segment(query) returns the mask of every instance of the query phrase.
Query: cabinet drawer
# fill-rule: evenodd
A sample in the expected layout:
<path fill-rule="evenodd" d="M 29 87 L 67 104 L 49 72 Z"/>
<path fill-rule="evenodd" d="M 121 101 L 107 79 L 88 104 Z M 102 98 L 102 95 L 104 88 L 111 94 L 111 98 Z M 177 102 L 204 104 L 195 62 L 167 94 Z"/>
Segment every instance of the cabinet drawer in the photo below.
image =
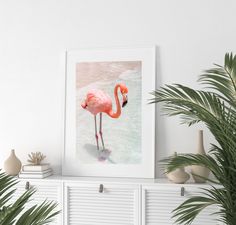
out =
<path fill-rule="evenodd" d="M 139 185 L 131 185 L 127 186 L 123 185 L 101 184 L 66 184 L 65 187 L 66 191 L 67 213 L 66 223 L 70 225 L 112 225 L 139 225 L 139 206 Z"/>

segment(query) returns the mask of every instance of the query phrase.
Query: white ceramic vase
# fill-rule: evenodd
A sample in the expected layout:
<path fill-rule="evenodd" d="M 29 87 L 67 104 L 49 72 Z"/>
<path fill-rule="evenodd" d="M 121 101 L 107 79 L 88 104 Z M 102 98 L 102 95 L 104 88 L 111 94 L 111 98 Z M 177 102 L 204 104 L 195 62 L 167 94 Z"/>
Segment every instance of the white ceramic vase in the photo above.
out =
<path fill-rule="evenodd" d="M 14 176 L 18 175 L 21 169 L 21 165 L 22 165 L 20 160 L 16 157 L 15 152 L 14 148 L 13 150 L 12 148 L 10 156 L 5 160 L 4 165 L 4 169 L 6 173 L 6 174 Z"/>
<path fill-rule="evenodd" d="M 167 178 L 172 182 L 178 184 L 182 184 L 186 182 L 190 177 L 190 176 L 186 171 L 185 173 L 185 169 L 182 167 L 180 168 L 179 168 L 171 172 L 166 174 Z M 175 151 L 174 156 L 174 157 L 178 155 L 177 154 Z"/>
<path fill-rule="evenodd" d="M 191 171 L 193 178 L 196 183 L 204 183 L 207 181 L 203 178 L 200 178 L 203 177 L 208 178 L 210 173 L 209 169 L 203 166 L 202 166 L 195 165 L 191 166 Z M 197 150 L 197 154 L 206 155 L 205 148 L 204 150 L 203 135 L 203 130 L 199 130 L 198 135 L 198 141 Z M 195 176 L 194 174 L 199 175 L 199 176 Z M 201 177 L 199 177 L 200 175 Z"/>

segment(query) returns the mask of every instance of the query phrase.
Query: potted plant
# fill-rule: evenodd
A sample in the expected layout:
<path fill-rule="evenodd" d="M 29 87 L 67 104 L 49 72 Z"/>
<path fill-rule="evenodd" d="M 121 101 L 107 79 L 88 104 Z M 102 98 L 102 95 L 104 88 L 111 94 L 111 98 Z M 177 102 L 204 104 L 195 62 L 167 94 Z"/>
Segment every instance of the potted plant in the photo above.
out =
<path fill-rule="evenodd" d="M 25 206 L 35 192 L 35 189 L 31 189 L 27 191 L 23 194 L 13 203 L 9 203 L 13 196 L 16 190 L 14 187 L 18 182 L 15 178 L 4 173 L 0 173 L 0 225 L 39 225 L 48 224 L 52 222 L 55 216 L 60 212 L 56 210 L 57 203 L 45 201 L 40 204 L 41 205 L 36 205 L 26 210 L 25 211 Z"/>
<path fill-rule="evenodd" d="M 215 213 L 219 215 L 219 220 L 228 225 L 236 225 L 236 55 L 226 53 L 223 66 L 215 64 L 215 68 L 207 70 L 200 77 L 199 82 L 204 85 L 207 85 L 206 90 L 196 90 L 179 84 L 171 85 L 167 85 L 151 93 L 155 97 L 149 102 L 154 103 L 162 103 L 162 108 L 166 115 L 171 116 L 179 115 L 183 123 L 189 126 L 199 122 L 203 122 L 215 138 L 218 144 L 211 144 L 211 148 L 208 155 L 188 154 L 177 155 L 177 157 L 167 158 L 162 161 L 163 165 L 167 167 L 167 173 L 172 171 L 180 167 L 194 165 L 206 166 L 213 174 L 216 180 L 205 179 L 220 185 L 206 189 L 204 194 L 195 197 L 191 197 L 174 210 L 174 216 L 178 224 L 190 224 L 202 210 L 211 205 L 217 205 L 219 210 Z"/>

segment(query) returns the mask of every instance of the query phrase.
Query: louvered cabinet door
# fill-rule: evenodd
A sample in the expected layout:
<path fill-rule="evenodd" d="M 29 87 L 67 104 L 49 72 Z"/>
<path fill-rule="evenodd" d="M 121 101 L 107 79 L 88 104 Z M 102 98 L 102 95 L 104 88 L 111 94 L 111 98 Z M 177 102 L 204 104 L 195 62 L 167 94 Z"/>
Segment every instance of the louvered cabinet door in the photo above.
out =
<path fill-rule="evenodd" d="M 29 188 L 34 188 L 37 190 L 34 194 L 30 199 L 30 200 L 26 205 L 26 209 L 33 206 L 37 204 L 41 204 L 42 202 L 46 200 L 50 201 L 54 201 L 58 203 L 57 211 L 62 209 L 62 186 L 61 182 L 49 181 L 29 180 L 31 181 L 25 180 L 21 180 L 19 184 L 17 184 L 17 189 L 13 199 L 12 198 L 13 202 L 15 200 Z M 55 222 L 49 224 L 55 225 L 62 224 L 62 214 L 58 214 L 56 219 Z"/>
<path fill-rule="evenodd" d="M 222 223 L 215 220 L 219 217 L 215 214 L 215 213 L 220 210 L 216 207 L 218 206 L 210 206 L 206 208 L 201 212 L 200 213 L 192 223 L 192 225 L 206 225 L 204 224 L 211 225 L 222 225 Z M 188 198 L 194 196 L 205 196 L 200 193 L 204 191 L 201 188 L 200 190 L 200 186 L 198 187 L 192 187 L 190 188 L 186 187 L 186 198 Z M 212 188 L 209 186 L 201 186 L 204 188 Z"/>
<path fill-rule="evenodd" d="M 142 191 L 142 225 L 170 225 L 174 224 L 174 220 L 172 218 L 171 220 L 172 214 L 172 210 L 176 208 L 179 204 L 185 200 L 185 197 L 180 195 L 182 195 L 185 193 L 181 193 L 181 187 L 153 186 L 143 186 Z"/>
<path fill-rule="evenodd" d="M 65 201 L 67 204 L 65 215 L 65 224 L 72 225 L 139 225 L 139 189 L 139 185 L 127 185 L 105 184 L 72 184 L 65 183 L 65 191 L 66 197 Z"/>

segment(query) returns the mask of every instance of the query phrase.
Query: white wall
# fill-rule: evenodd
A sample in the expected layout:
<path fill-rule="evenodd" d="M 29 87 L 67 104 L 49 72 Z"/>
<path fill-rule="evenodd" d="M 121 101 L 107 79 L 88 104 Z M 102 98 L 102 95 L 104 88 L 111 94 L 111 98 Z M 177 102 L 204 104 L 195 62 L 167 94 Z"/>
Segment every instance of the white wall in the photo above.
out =
<path fill-rule="evenodd" d="M 57 171 L 60 167 L 61 153 L 63 149 L 64 67 L 64 53 L 66 49 L 74 49 L 84 47 L 134 46 L 143 45 L 158 45 L 158 85 L 176 82 L 197 87 L 196 80 L 202 70 L 211 67 L 213 62 L 222 63 L 225 51 L 236 51 L 236 32 L 234 24 L 236 20 L 236 2 L 232 0 L 225 1 L 221 0 L 130 0 L 25 0 L 0 0 L 0 166 L 9 153 L 11 148 L 15 148 L 18 156 L 24 162 L 29 152 L 38 150 L 44 152 Z M 174 151 L 183 152 L 194 152 L 196 147 L 196 134 L 199 126 L 189 128 L 179 125 L 179 119 L 162 117 L 158 114 L 157 151 L 157 158 L 159 159 L 170 154 Z M 212 138 L 206 133 L 206 148 Z"/>

